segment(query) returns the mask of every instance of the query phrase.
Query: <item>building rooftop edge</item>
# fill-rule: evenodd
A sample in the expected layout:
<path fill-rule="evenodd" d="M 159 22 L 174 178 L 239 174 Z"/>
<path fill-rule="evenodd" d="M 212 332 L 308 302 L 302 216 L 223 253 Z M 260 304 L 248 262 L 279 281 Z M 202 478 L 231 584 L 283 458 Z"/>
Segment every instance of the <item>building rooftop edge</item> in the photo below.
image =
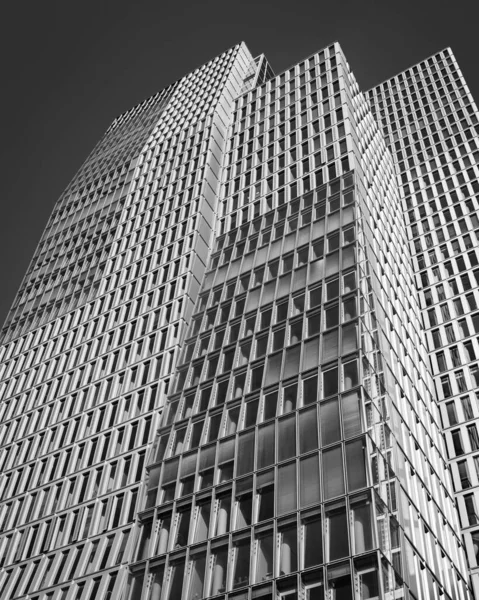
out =
<path fill-rule="evenodd" d="M 367 93 L 379 87 L 385 83 L 395 78 L 416 66 L 448 50 L 455 60 L 455 56 L 450 46 L 447 46 L 437 51 L 420 60 L 397 72 L 393 75 L 382 80 L 378 83 L 372 87 L 364 91 L 363 93 Z"/>

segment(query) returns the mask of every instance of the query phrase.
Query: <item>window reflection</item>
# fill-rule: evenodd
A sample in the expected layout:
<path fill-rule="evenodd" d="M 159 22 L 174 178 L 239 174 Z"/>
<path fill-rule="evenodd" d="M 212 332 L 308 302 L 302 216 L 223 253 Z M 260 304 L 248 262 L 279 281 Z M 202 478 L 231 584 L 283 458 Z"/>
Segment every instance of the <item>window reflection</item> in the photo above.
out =
<path fill-rule="evenodd" d="M 229 493 L 219 497 L 216 501 L 216 515 L 213 534 L 215 536 L 223 535 L 225 533 L 229 532 L 229 528 L 231 509 L 231 498 Z"/>
<path fill-rule="evenodd" d="M 270 470 L 265 473 L 258 474 L 256 480 L 256 505 L 257 523 L 274 517 L 274 471 Z"/>
<path fill-rule="evenodd" d="M 177 598 L 181 598 L 182 591 L 184 578 L 184 559 L 180 559 L 171 563 L 169 576 L 170 582 L 168 598 L 169 600 L 173 600 Z"/>
<path fill-rule="evenodd" d="M 351 501 L 351 522 L 352 524 L 353 554 L 359 554 L 371 549 L 373 546 L 372 521 L 371 516 L 371 504 L 367 496 L 361 496 Z"/>
<path fill-rule="evenodd" d="M 214 595 L 225 592 L 226 588 L 227 562 L 228 548 L 227 544 L 221 546 L 212 548 L 212 568 L 211 583 L 209 593 L 206 595 Z"/>
<path fill-rule="evenodd" d="M 232 568 L 232 589 L 238 588 L 248 584 L 249 580 L 250 558 L 250 540 L 248 538 L 233 543 Z"/>
<path fill-rule="evenodd" d="M 206 553 L 202 553 L 193 555 L 190 565 L 190 579 L 187 600 L 198 600 L 203 597 L 203 593 L 206 562 Z"/>
<path fill-rule="evenodd" d="M 252 478 L 248 476 L 248 478 L 238 481 L 236 485 L 236 514 L 235 529 L 239 529 L 251 525 L 252 505 Z"/>
<path fill-rule="evenodd" d="M 279 576 L 291 573 L 297 570 L 297 527 L 295 522 L 293 524 L 285 526 L 280 526 L 278 529 L 278 546 L 279 550 L 278 565 L 278 574 Z"/>
<path fill-rule="evenodd" d="M 326 558 L 327 561 L 332 561 L 349 555 L 348 530 L 346 514 L 346 509 L 344 505 L 338 504 L 326 509 L 326 524 L 327 528 L 326 547 L 327 551 Z"/>
<path fill-rule="evenodd" d="M 255 582 L 261 582 L 270 579 L 273 575 L 273 534 L 270 532 L 258 535 L 256 542 L 256 554 L 255 561 L 256 565 L 255 570 Z"/>
<path fill-rule="evenodd" d="M 323 560 L 322 541 L 323 539 L 321 523 L 321 518 L 318 514 L 314 516 L 304 520 L 302 524 L 302 568 L 307 568 L 316 565 L 321 564 Z"/>

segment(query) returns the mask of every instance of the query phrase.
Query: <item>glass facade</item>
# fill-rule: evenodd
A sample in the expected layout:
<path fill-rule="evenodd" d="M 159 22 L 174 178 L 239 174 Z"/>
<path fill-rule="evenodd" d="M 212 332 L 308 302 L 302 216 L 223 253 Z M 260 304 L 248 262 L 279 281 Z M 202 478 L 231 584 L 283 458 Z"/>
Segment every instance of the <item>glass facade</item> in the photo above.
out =
<path fill-rule="evenodd" d="M 476 245 L 475 108 L 449 50 L 363 95 L 338 44 L 334 44 L 275 77 L 263 54 L 255 59 L 241 43 L 114 121 L 58 202 L 2 331 L 0 354 L 0 598 L 40 600 L 88 600 L 117 597 L 127 600 L 254 600 L 471 599 L 479 537 L 476 490 L 479 442 L 475 388 L 479 381 L 474 335 Z M 429 114 L 435 130 L 424 129 Z"/>

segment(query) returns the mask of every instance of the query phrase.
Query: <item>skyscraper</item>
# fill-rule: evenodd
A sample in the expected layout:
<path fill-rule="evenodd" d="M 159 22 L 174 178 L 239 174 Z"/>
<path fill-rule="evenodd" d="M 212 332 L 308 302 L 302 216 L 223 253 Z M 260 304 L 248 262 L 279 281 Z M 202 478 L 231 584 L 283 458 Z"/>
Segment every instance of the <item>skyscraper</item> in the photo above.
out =
<path fill-rule="evenodd" d="M 479 597 L 479 518 L 478 514 L 479 440 L 477 429 L 479 413 L 479 350 L 476 336 L 479 332 L 479 315 L 477 311 L 479 276 L 477 247 L 479 231 L 478 207 L 479 175 L 478 113 L 477 108 L 451 51 L 447 49 L 369 91 L 368 99 L 394 158 L 404 207 L 404 217 L 412 244 L 413 262 L 436 389 L 436 399 L 439 403 L 448 455 L 450 460 L 464 540 L 476 596 Z"/>
<path fill-rule="evenodd" d="M 475 340 L 468 336 L 476 326 L 474 270 L 477 220 L 476 111 L 449 49 L 363 95 L 338 44 L 331 45 L 275 77 L 263 54 L 255 59 L 241 43 L 115 120 L 58 201 L 2 331 L 0 355 L 0 597 L 39 600 L 86 600 L 115 597 L 131 600 L 278 599 L 471 598 L 476 575 L 475 503 L 477 434 Z M 451 287 L 431 290 L 432 278 L 446 274 Z"/>

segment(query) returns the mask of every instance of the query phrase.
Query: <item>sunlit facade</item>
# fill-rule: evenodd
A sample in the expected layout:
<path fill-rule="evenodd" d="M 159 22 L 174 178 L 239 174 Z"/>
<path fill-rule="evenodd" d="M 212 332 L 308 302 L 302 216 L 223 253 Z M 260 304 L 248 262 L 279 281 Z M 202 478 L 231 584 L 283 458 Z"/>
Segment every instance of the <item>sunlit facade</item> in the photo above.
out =
<path fill-rule="evenodd" d="M 477 108 L 451 51 L 446 49 L 373 89 L 367 95 L 394 158 L 403 201 L 404 217 L 407 226 L 427 341 L 452 473 L 462 528 L 475 594 L 479 597 L 479 437 L 477 430 L 479 418 L 479 349 L 477 336 L 479 332 L 478 291 L 479 280 L 478 243 L 479 145 Z"/>
<path fill-rule="evenodd" d="M 431 188 L 424 181 L 431 159 L 424 152 L 429 133 L 416 124 L 417 147 L 404 141 L 402 116 L 385 96 L 395 96 L 389 81 L 363 95 L 338 44 L 333 44 L 275 77 L 264 55 L 254 58 L 241 43 L 115 120 L 57 203 L 0 336 L 0 598 L 40 600 L 89 600 L 118 597 L 127 600 L 253 600 L 472 599 L 467 560 L 474 573 L 477 539 L 471 509 L 478 480 L 474 470 L 476 407 L 474 363 L 465 371 L 453 359 L 475 361 L 473 337 L 449 356 L 433 342 L 442 334 L 443 303 L 426 279 L 437 275 L 441 259 L 433 263 L 424 227 L 427 205 L 437 201 L 437 216 L 457 225 L 460 292 L 464 313 L 451 318 L 452 328 L 476 327 L 473 304 L 476 228 L 473 136 L 464 126 L 477 124 L 474 105 L 464 104 L 460 75 L 446 123 L 436 122 L 437 131 L 451 131 L 455 179 L 431 170 Z M 428 62 L 390 81 L 404 83 L 403 111 L 420 100 L 426 116 L 437 111 L 435 94 L 413 92 Z M 431 61 L 453 71 L 439 74 L 441 86 L 455 85 L 457 69 L 452 54 L 446 50 Z M 447 205 L 462 199 L 463 212 L 455 217 Z M 445 304 L 457 307 L 456 299 L 443 290 Z M 431 215 L 428 234 L 441 229 Z M 444 195 L 432 184 L 444 181 Z"/>

